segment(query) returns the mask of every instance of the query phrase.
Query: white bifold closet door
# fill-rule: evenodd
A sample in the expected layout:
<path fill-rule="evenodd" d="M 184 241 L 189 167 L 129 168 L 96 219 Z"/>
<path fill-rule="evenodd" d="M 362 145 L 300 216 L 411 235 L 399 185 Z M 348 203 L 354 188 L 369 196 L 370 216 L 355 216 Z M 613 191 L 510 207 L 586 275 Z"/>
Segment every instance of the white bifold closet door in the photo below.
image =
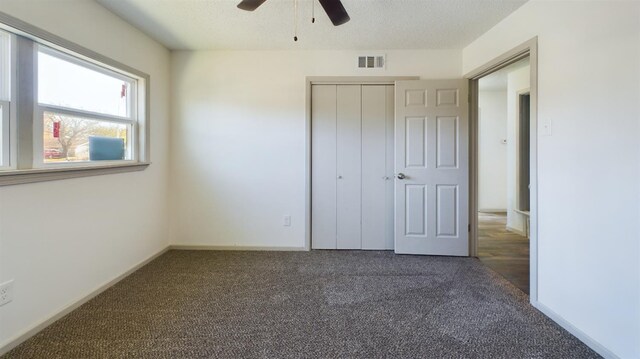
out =
<path fill-rule="evenodd" d="M 312 249 L 393 249 L 393 200 L 394 96 L 393 85 L 313 85 L 312 90 Z"/>

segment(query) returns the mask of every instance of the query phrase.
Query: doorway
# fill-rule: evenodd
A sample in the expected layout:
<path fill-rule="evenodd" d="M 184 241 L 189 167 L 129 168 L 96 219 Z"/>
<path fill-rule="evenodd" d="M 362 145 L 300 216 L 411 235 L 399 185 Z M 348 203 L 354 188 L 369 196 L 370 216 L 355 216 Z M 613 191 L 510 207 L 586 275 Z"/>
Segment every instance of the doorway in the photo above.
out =
<path fill-rule="evenodd" d="M 529 242 L 528 238 L 529 208 L 530 123 L 529 108 L 530 101 L 529 58 L 527 57 L 479 79 L 478 96 L 478 208 L 477 216 L 478 230 L 478 258 L 486 265 L 504 277 L 524 292 L 529 294 Z"/>
<path fill-rule="evenodd" d="M 529 295 L 532 302 L 537 301 L 537 176 L 536 154 L 537 134 L 536 128 L 537 74 L 537 40 L 534 38 L 499 58 L 494 60 L 468 75 L 471 88 L 471 184 L 471 252 L 489 267 Z"/>

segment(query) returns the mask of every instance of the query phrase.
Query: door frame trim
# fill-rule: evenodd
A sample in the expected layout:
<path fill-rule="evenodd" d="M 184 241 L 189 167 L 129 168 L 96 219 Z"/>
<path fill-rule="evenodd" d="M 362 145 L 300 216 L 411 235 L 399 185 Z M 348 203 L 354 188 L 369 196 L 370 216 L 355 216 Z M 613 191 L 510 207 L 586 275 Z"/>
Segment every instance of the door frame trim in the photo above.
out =
<path fill-rule="evenodd" d="M 309 76 L 305 78 L 305 176 L 305 245 L 304 249 L 308 251 L 311 250 L 311 225 L 311 205 L 312 175 L 311 171 L 312 167 L 311 158 L 312 132 L 311 113 L 312 85 L 326 84 L 341 85 L 395 85 L 395 81 L 410 80 L 419 80 L 420 76 Z"/>
<path fill-rule="evenodd" d="M 516 170 L 517 170 L 515 178 L 516 185 L 515 200 L 515 211 L 520 211 L 521 203 L 521 198 L 520 194 L 521 182 L 520 172 L 522 155 L 520 148 L 520 130 L 521 114 L 520 110 L 521 104 L 521 95 L 530 95 L 530 86 L 516 91 L 516 107 L 515 111 L 517 116 L 516 123 Z M 528 236 L 527 226 L 522 233 L 526 236 Z M 529 150 L 531 150 L 531 145 L 529 145 Z M 531 154 L 529 154 L 529 159 L 531 159 Z"/>
<path fill-rule="evenodd" d="M 531 200 L 530 205 L 530 253 L 529 257 L 530 269 L 530 303 L 536 303 L 538 298 L 538 174 L 537 165 L 538 133 L 537 129 L 538 117 L 538 37 L 533 38 L 506 52 L 463 76 L 469 81 L 469 174 L 469 189 L 470 251 L 471 256 L 477 257 L 478 233 L 478 222 L 477 218 L 478 202 L 478 87 L 479 79 L 529 56 L 530 62 L 530 117 L 530 180 L 531 184 L 530 193 Z"/>

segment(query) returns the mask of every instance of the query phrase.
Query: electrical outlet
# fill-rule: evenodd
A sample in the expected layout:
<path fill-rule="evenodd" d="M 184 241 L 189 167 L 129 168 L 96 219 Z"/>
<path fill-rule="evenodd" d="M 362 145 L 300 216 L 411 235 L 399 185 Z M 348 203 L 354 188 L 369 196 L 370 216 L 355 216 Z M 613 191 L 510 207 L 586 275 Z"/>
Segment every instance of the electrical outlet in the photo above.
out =
<path fill-rule="evenodd" d="M 289 227 L 287 226 L 291 226 L 291 216 L 289 215 L 285 215 L 283 219 L 283 225 Z"/>
<path fill-rule="evenodd" d="M 12 301 L 13 297 L 13 280 L 11 280 L 4 283 L 0 284 L 0 306 L 4 305 Z"/>

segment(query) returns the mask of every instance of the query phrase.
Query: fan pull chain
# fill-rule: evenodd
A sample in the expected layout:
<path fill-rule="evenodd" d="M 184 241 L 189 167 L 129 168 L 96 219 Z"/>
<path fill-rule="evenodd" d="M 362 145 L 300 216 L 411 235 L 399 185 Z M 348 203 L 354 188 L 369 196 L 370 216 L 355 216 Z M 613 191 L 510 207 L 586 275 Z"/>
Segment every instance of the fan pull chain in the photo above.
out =
<path fill-rule="evenodd" d="M 310 1 L 312 2 L 312 23 L 315 23 L 315 0 Z"/>
<path fill-rule="evenodd" d="M 297 14 L 298 0 L 294 0 L 294 41 L 298 41 L 297 32 Z"/>

